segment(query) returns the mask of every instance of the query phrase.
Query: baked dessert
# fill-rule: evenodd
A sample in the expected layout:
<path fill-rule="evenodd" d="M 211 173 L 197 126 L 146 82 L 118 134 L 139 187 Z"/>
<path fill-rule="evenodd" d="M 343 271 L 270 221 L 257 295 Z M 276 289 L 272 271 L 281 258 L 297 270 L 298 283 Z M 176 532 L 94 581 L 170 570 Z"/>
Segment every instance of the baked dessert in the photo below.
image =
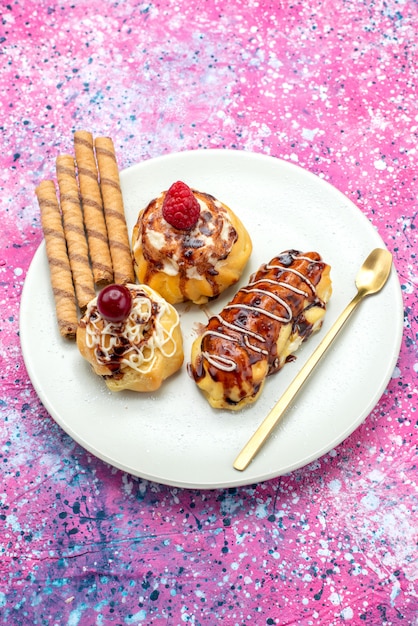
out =
<path fill-rule="evenodd" d="M 206 397 L 212 407 L 236 410 L 256 401 L 262 391 L 267 376 L 279 371 L 286 362 L 293 359 L 293 354 L 302 342 L 321 327 L 327 303 L 331 295 L 330 266 L 323 262 L 319 254 L 315 252 L 302 253 L 295 250 L 287 250 L 264 265 L 251 276 L 249 284 L 239 290 L 227 306 L 217 315 L 211 317 L 201 333 L 193 343 L 189 370 L 193 378 Z"/>
<path fill-rule="evenodd" d="M 230 208 L 209 194 L 190 189 L 183 181 L 178 181 L 151 201 L 145 209 L 141 210 L 133 230 L 132 245 L 135 271 L 139 283 L 147 284 L 160 293 L 166 300 L 172 304 L 188 301 L 198 304 L 204 304 L 238 281 L 248 260 L 252 250 L 251 239 L 243 224 Z"/>
<path fill-rule="evenodd" d="M 91 365 L 95 373 L 103 378 L 110 391 L 119 391 L 127 389 L 140 392 L 154 391 L 159 388 L 164 380 L 176 372 L 182 366 L 184 355 L 178 312 L 156 292 L 148 286 L 142 285 L 127 284 L 106 286 L 87 306 L 86 312 L 80 320 L 77 331 L 77 345 L 81 354 Z"/>

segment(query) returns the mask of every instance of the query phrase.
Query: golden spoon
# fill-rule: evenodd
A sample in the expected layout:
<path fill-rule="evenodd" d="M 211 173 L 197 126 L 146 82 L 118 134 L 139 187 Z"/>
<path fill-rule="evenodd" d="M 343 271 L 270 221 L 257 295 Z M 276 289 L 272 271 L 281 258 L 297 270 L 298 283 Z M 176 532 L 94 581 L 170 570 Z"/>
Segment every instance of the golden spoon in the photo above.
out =
<path fill-rule="evenodd" d="M 390 273 L 392 262 L 392 254 L 385 249 L 376 248 L 369 255 L 359 270 L 356 279 L 357 294 L 342 312 L 326 335 L 276 404 L 263 421 L 234 461 L 234 468 L 241 471 L 245 469 L 261 448 L 285 412 L 290 403 L 299 391 L 321 358 L 325 353 L 356 307 L 364 297 L 380 291 L 385 284 Z"/>

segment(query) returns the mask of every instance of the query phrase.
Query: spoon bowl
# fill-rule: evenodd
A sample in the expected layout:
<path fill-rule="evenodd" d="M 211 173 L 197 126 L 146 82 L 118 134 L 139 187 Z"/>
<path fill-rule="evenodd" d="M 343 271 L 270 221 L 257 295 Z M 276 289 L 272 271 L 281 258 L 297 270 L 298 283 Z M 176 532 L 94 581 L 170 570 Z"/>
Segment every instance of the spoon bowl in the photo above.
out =
<path fill-rule="evenodd" d="M 386 282 L 390 272 L 392 263 L 392 255 L 388 250 L 380 248 L 376 248 L 368 256 L 359 270 L 355 281 L 358 292 L 361 292 L 363 297 L 369 295 L 376 293 L 381 290 Z"/>

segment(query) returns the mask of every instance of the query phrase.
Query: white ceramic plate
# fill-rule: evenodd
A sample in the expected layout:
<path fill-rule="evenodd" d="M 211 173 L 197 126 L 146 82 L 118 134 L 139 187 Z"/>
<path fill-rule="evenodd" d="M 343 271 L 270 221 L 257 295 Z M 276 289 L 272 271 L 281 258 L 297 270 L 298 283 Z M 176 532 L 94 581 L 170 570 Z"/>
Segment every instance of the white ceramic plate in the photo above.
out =
<path fill-rule="evenodd" d="M 358 269 L 371 249 L 385 246 L 374 228 L 362 213 L 342 194 L 323 180 L 290 163 L 258 154 L 225 150 L 197 150 L 160 157 L 129 168 L 121 173 L 121 177 L 128 227 L 131 234 L 139 210 L 177 179 L 223 200 L 239 215 L 252 236 L 254 251 L 240 283 L 246 283 L 251 272 L 280 252 L 289 248 L 318 251 L 332 267 L 333 294 L 322 330 L 310 338 L 297 353 L 297 359 L 267 381 L 263 394 L 257 403 L 237 413 L 212 410 L 187 373 L 186 363 L 180 373 L 169 379 L 156 394 L 136 394 L 131 391 L 113 395 L 79 355 L 76 345 L 59 338 L 44 243 L 38 248 L 28 272 L 22 296 L 20 326 L 22 350 L 30 378 L 43 404 L 59 425 L 84 448 L 111 465 L 143 478 L 174 486 L 205 489 L 250 484 L 284 474 L 308 464 L 333 448 L 353 432 L 372 410 L 383 393 L 394 369 L 402 338 L 403 312 L 400 285 L 394 269 L 383 291 L 363 302 L 261 452 L 243 473 L 232 468 L 235 457 L 355 292 L 354 280 Z M 187 364 L 198 321 L 206 323 L 207 317 L 198 307 L 179 306 Z M 220 310 L 232 294 L 231 290 L 209 306 L 213 312 Z"/>

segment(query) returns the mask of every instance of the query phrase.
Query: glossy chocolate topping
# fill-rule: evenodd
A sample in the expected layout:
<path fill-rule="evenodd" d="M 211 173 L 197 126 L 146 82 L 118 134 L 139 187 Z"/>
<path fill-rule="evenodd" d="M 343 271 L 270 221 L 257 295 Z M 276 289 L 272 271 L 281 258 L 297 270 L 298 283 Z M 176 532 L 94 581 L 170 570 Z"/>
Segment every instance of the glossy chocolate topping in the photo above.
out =
<path fill-rule="evenodd" d="M 213 296 L 219 295 L 219 287 L 213 278 L 218 274 L 217 263 L 227 258 L 238 236 L 237 232 L 231 223 L 226 210 L 222 203 L 209 194 L 192 190 L 201 207 L 200 215 L 197 224 L 189 231 L 182 231 L 171 226 L 167 223 L 162 214 L 162 206 L 165 196 L 165 192 L 150 202 L 148 206 L 140 213 L 137 223 L 139 227 L 138 236 L 134 249 L 138 246 L 142 246 L 143 256 L 148 262 L 147 275 L 144 280 L 145 284 L 149 282 L 153 274 L 163 271 L 169 276 L 178 275 L 180 279 L 180 290 L 185 293 L 184 286 L 189 279 L 203 277 L 213 286 Z"/>
<path fill-rule="evenodd" d="M 217 315 L 210 318 L 201 338 L 201 352 L 190 372 L 197 383 L 208 374 L 214 381 L 222 383 L 227 401 L 230 389 L 237 388 L 242 389 L 243 396 L 248 394 L 248 383 L 252 378 L 252 366 L 262 360 L 267 361 L 269 375 L 282 367 L 283 363 L 277 354 L 277 342 L 281 328 L 286 324 L 292 324 L 292 330 L 304 341 L 312 332 L 312 325 L 308 323 L 304 314 L 308 308 L 315 306 L 326 307 L 315 291 L 320 280 L 325 264 L 317 253 L 311 252 L 303 254 L 295 250 L 289 250 L 262 266 L 250 279 L 249 284 L 239 290 L 229 304 Z"/>

